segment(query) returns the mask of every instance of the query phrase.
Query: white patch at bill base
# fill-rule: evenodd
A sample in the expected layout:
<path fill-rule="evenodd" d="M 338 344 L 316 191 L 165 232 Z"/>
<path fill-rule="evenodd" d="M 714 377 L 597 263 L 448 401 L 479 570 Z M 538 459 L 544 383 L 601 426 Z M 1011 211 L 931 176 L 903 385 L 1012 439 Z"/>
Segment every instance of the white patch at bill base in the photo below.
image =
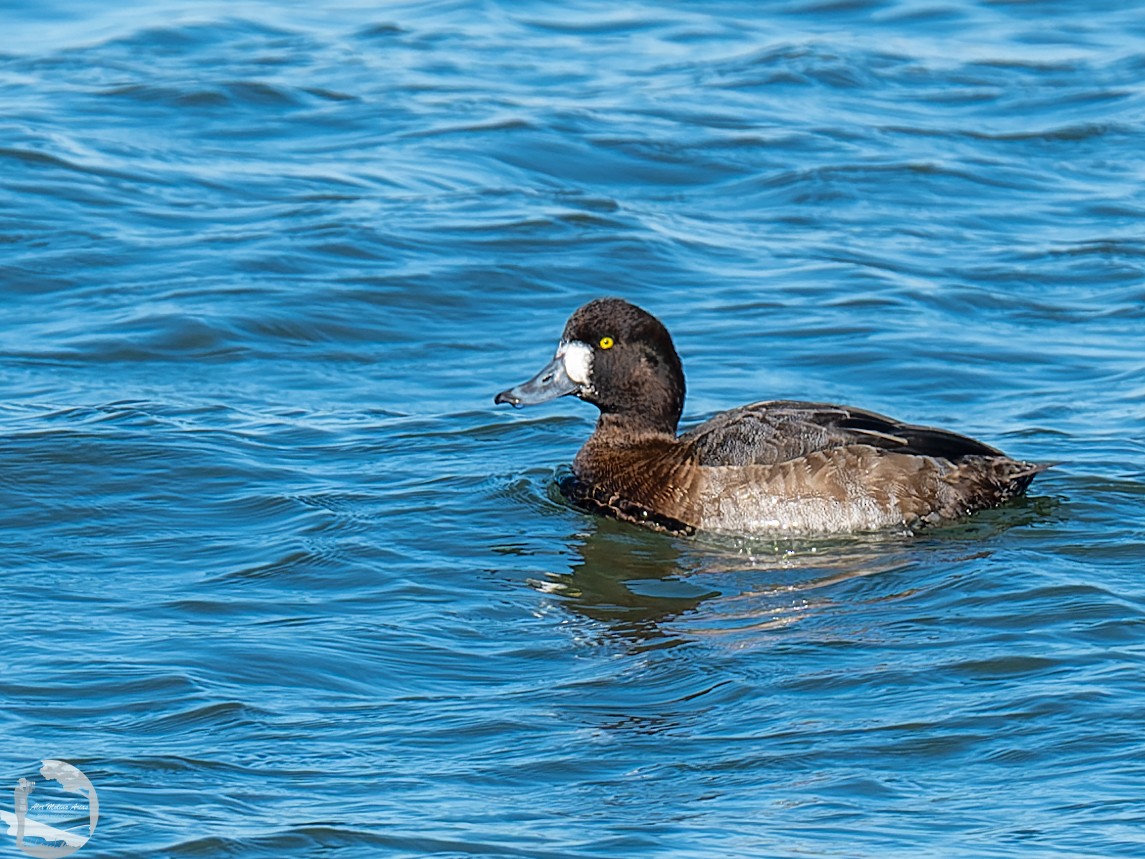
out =
<path fill-rule="evenodd" d="M 566 374 L 574 382 L 581 385 L 588 384 L 593 361 L 593 351 L 591 347 L 581 341 L 571 341 L 562 345 L 557 354 L 561 355 Z"/>

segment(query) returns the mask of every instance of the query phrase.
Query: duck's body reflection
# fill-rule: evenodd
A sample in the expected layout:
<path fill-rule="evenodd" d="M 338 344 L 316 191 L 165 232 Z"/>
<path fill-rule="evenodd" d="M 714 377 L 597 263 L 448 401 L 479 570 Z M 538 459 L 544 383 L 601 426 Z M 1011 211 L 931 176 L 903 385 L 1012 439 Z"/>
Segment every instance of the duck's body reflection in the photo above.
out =
<path fill-rule="evenodd" d="M 750 540 L 738 538 L 685 539 L 632 528 L 612 520 L 585 516 L 583 529 L 566 542 L 573 559 L 565 571 L 552 571 L 535 586 L 559 599 L 564 608 L 603 624 L 608 636 L 641 648 L 671 646 L 701 636 L 727 635 L 745 646 L 745 635 L 783 629 L 808 620 L 826 636 L 840 634 L 850 608 L 902 599 L 917 591 L 938 560 L 952 573 L 969 557 L 991 553 L 981 540 L 1015 525 L 1021 517 L 998 515 L 932 534 L 926 541 L 906 535 L 879 534 L 817 539 Z"/>
<path fill-rule="evenodd" d="M 536 587 L 558 598 L 567 609 L 606 625 L 609 634 L 641 647 L 672 646 L 694 636 L 781 628 L 837 603 L 832 590 L 850 581 L 900 569 L 913 563 L 909 539 L 883 535 L 866 540 L 756 542 L 699 542 L 633 529 L 615 521 L 597 518 L 586 520 L 586 528 L 567 543 L 575 558 L 566 572 L 552 572 Z M 882 590 L 876 598 L 887 599 L 902 595 Z"/>

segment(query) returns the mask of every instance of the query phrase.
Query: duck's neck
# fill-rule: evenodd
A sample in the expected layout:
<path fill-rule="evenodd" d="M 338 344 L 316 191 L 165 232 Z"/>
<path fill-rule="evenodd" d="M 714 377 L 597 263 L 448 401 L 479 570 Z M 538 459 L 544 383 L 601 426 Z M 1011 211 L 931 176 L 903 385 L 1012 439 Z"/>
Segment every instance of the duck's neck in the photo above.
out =
<path fill-rule="evenodd" d="M 592 436 L 595 441 L 622 442 L 640 442 L 648 440 L 676 440 L 676 426 L 663 420 L 657 421 L 648 415 L 629 412 L 602 412 Z"/>

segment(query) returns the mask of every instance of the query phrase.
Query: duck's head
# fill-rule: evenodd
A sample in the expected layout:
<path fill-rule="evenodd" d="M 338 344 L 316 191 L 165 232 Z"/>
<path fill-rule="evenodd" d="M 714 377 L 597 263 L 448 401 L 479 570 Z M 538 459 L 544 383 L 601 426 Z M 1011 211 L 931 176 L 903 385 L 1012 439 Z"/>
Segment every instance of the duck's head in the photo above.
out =
<path fill-rule="evenodd" d="M 582 306 L 569 318 L 553 360 L 530 380 L 496 395 L 495 403 L 508 403 L 514 406 L 532 405 L 570 394 L 592 403 L 600 409 L 603 419 L 639 428 L 674 433 L 682 411 L 685 387 L 681 363 L 668 332 L 658 319 L 642 309 L 621 299 L 606 298 L 592 301 Z"/>

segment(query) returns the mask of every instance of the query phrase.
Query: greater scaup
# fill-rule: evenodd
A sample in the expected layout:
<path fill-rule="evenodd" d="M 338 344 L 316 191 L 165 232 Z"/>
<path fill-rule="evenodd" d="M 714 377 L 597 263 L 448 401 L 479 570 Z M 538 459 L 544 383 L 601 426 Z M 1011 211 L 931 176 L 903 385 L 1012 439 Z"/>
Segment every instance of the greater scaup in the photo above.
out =
<path fill-rule="evenodd" d="M 906 424 L 872 412 L 840 405 L 789 401 L 761 402 L 726 411 L 677 437 L 685 392 L 683 368 L 667 329 L 654 316 L 624 300 L 606 297 L 581 306 L 568 320 L 553 360 L 531 380 L 496 395 L 495 404 L 530 405 L 571 394 L 598 406 L 601 415 L 593 433 L 575 457 L 571 475 L 560 488 L 576 505 L 674 534 L 691 534 L 698 530 L 745 534 L 774 532 L 837 533 L 934 524 L 998 505 L 1022 493 L 1044 466 L 1014 460 L 982 442 L 944 430 Z"/>

